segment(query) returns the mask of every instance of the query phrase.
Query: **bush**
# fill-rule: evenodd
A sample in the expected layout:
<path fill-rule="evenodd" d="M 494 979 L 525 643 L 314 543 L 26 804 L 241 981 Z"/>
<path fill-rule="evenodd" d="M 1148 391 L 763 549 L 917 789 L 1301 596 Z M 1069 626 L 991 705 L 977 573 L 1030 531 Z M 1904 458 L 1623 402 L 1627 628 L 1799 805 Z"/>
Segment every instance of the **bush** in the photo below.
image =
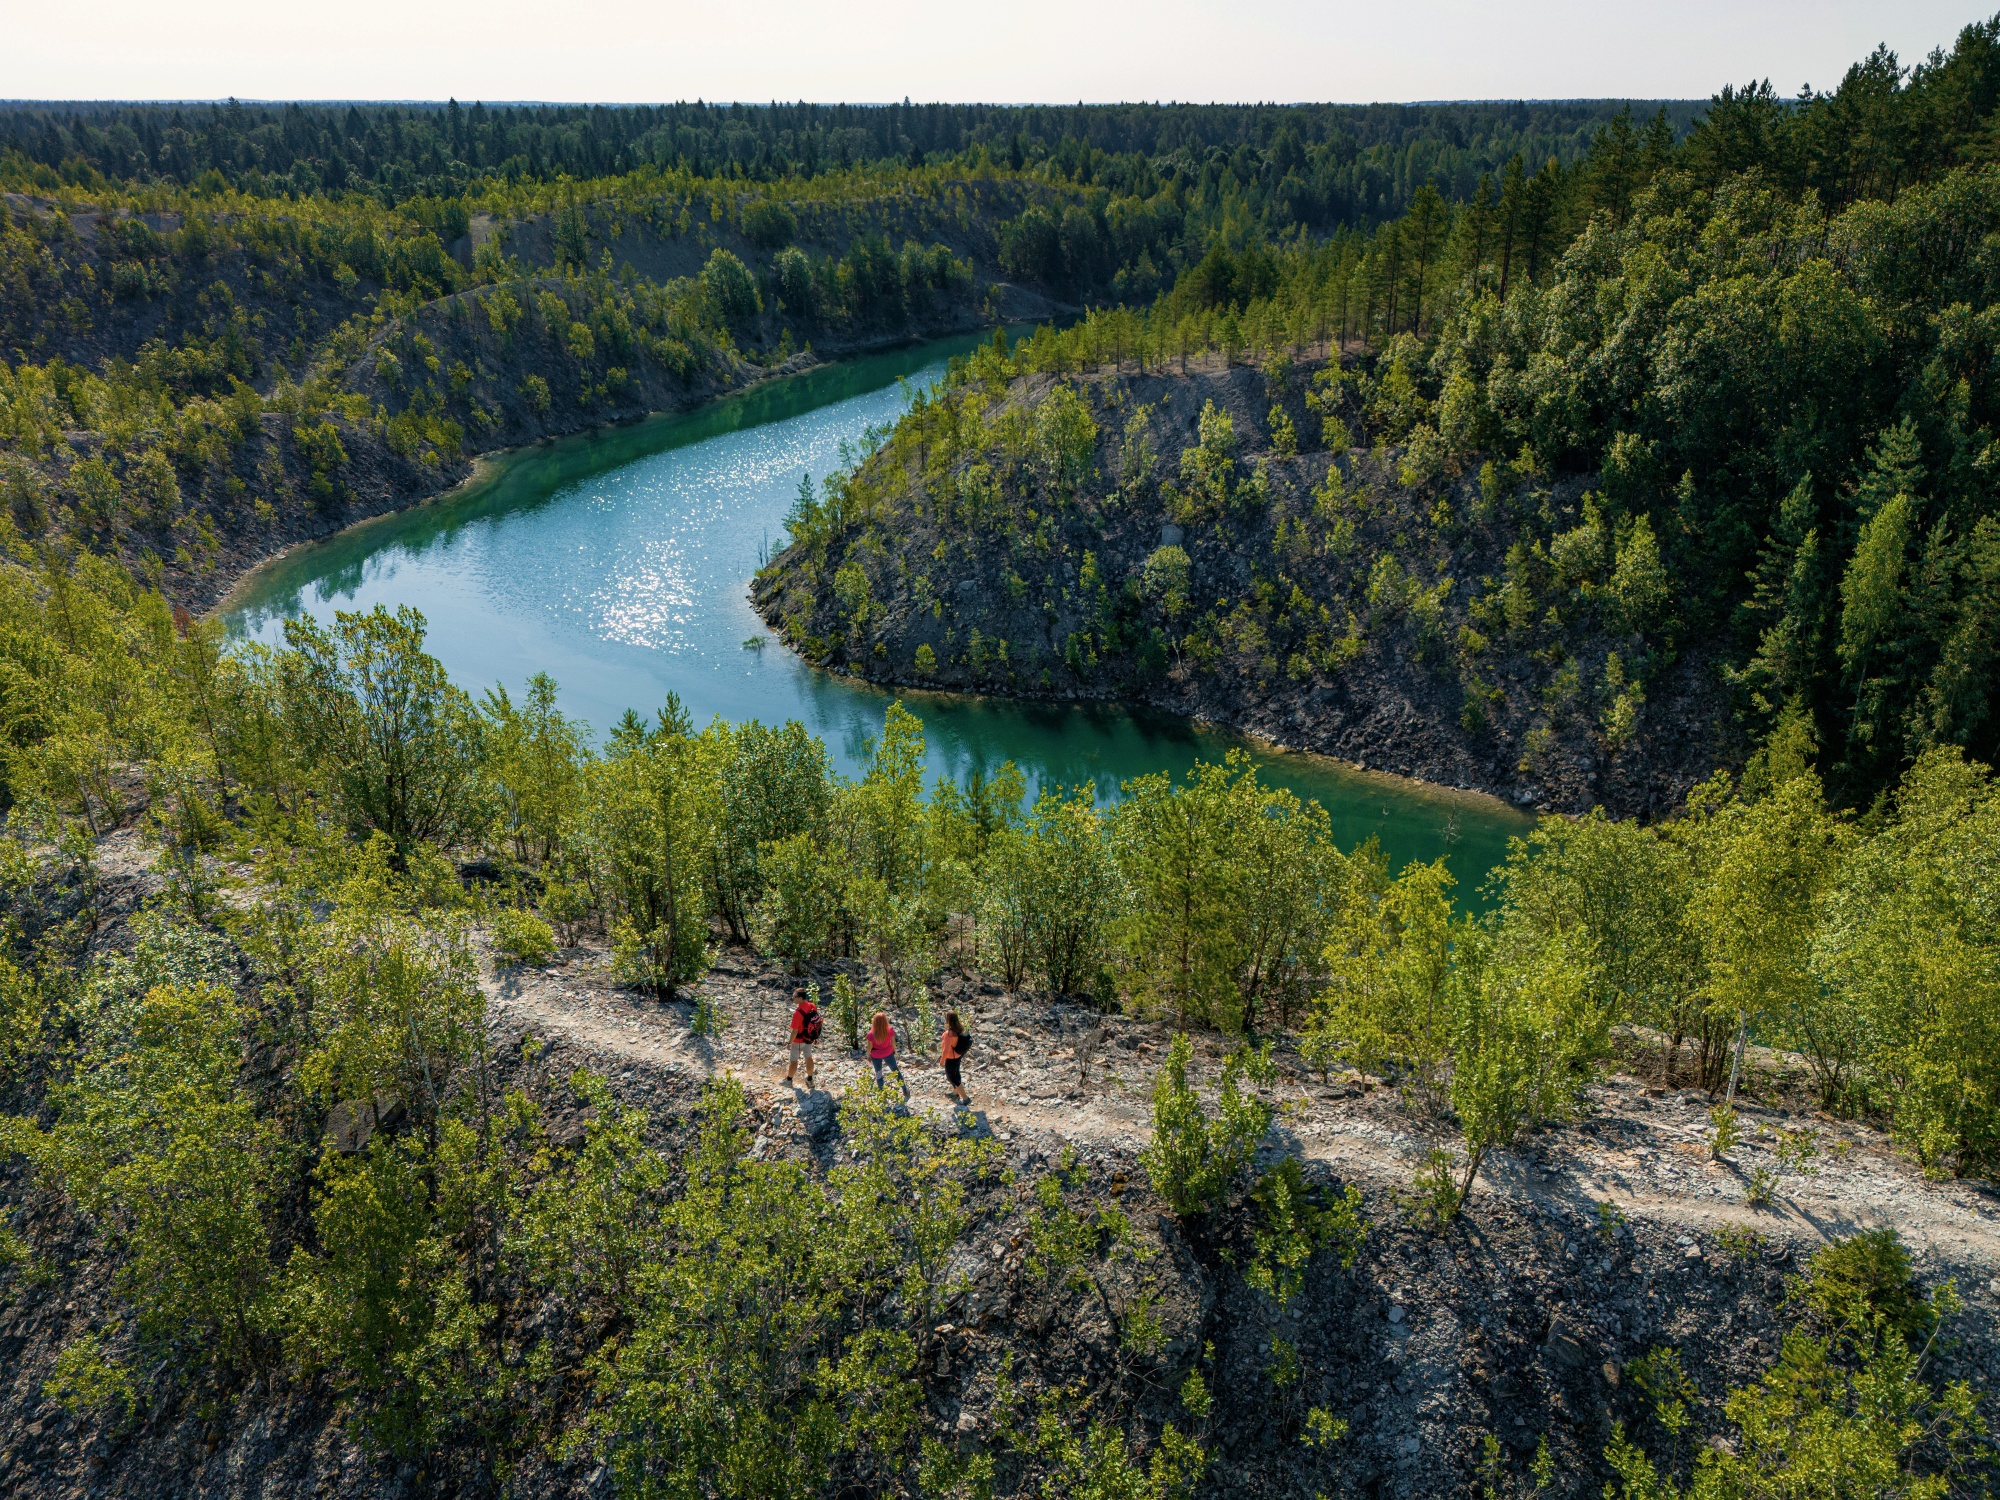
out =
<path fill-rule="evenodd" d="M 1809 1310 L 1824 1327 L 1891 1331 L 1912 1344 L 1928 1335 L 1939 1316 L 1931 1300 L 1915 1282 L 1910 1259 L 1893 1229 L 1885 1228 L 1861 1233 L 1817 1251 L 1788 1293 L 1788 1300 Z"/>
<path fill-rule="evenodd" d="M 1758 1381 L 1735 1390 L 1724 1403 L 1725 1414 L 1739 1431 L 1734 1441 L 1714 1443 L 1700 1452 L 1690 1489 L 1684 1491 L 1617 1427 L 1604 1456 L 1620 1480 L 1604 1490 L 1614 1500 L 1823 1500 L 1865 1496 L 1878 1500 L 1936 1500 L 1959 1491 L 1953 1481 L 1968 1474 L 1987 1430 L 1969 1386 L 1957 1381 L 1938 1393 L 1921 1376 L 1920 1363 L 1897 1335 L 1861 1348 L 1857 1365 L 1837 1358 L 1832 1343 L 1795 1331 L 1786 1335 L 1778 1364 Z"/>
<path fill-rule="evenodd" d="M 114 1283 L 138 1313 L 140 1331 L 152 1339 L 187 1341 L 228 1362 L 244 1361 L 271 1327 L 271 1183 L 281 1141 L 237 1089 L 246 1016 L 228 991 L 217 985 L 157 985 L 132 1000 L 111 997 L 91 1025 L 76 1079 L 55 1091 L 59 1120 L 45 1135 L 20 1125 L 8 1143 L 28 1153 L 42 1170 L 58 1178 L 83 1211 L 125 1252 Z M 73 1373 L 79 1390 L 104 1386 L 90 1361 L 79 1351 Z"/>
<path fill-rule="evenodd" d="M 1306 1182 L 1298 1158 L 1288 1155 L 1259 1178 L 1250 1195 L 1262 1216 L 1263 1226 L 1253 1231 L 1254 1254 L 1245 1278 L 1247 1283 L 1282 1304 L 1289 1303 L 1302 1288 L 1306 1267 L 1312 1256 L 1324 1247 L 1334 1249 L 1344 1270 L 1354 1264 L 1366 1235 L 1358 1191 L 1351 1183 L 1338 1196 Z"/>
<path fill-rule="evenodd" d="M 754 316 L 763 309 L 753 277 L 742 261 L 727 249 L 716 248 L 701 273 L 701 284 L 720 318 L 733 323 Z"/>
<path fill-rule="evenodd" d="M 1140 1156 L 1154 1188 L 1180 1218 L 1195 1217 L 1218 1205 L 1268 1132 L 1274 1112 L 1271 1106 L 1244 1091 L 1244 1081 L 1264 1081 L 1270 1077 L 1269 1048 L 1237 1050 L 1225 1063 L 1218 1093 L 1218 1113 L 1211 1117 L 1187 1077 L 1193 1047 L 1186 1032 L 1176 1034 L 1155 1085 L 1152 1138 Z"/>
<path fill-rule="evenodd" d="M 303 757 L 324 775 L 351 826 L 386 834 L 401 859 L 423 843 L 455 844 L 486 830 L 493 816 L 485 767 L 485 729 L 467 694 L 449 681 L 441 664 L 422 649 L 426 625 L 420 612 L 403 605 L 392 615 L 380 605 L 366 614 L 339 612 L 331 634 L 308 617 L 284 622 L 289 647 L 283 682 L 285 717 Z"/>
<path fill-rule="evenodd" d="M 72 1415 L 80 1416 L 116 1404 L 121 1417 L 129 1418 L 138 1400 L 130 1369 L 107 1354 L 101 1334 L 85 1333 L 65 1344 L 57 1356 L 52 1377 L 44 1383 L 43 1393 Z"/>
<path fill-rule="evenodd" d="M 523 909 L 504 908 L 495 913 L 492 923 L 493 942 L 496 949 L 512 963 L 533 966 L 545 965 L 556 951 L 555 935 L 550 925 L 535 913 Z"/>
<path fill-rule="evenodd" d="M 777 250 L 789 245 L 796 238 L 798 227 L 796 217 L 787 205 L 774 199 L 759 199 L 746 207 L 741 214 L 741 226 L 746 237 L 762 249 Z"/>

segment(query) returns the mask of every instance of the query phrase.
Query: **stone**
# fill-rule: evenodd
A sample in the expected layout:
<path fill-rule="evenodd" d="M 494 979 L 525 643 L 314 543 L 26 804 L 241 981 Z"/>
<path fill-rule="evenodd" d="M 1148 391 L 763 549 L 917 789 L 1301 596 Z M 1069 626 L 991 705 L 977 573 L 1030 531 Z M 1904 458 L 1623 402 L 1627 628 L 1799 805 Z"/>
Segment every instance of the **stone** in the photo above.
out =
<path fill-rule="evenodd" d="M 1170 522 L 1162 525 L 1160 536 L 1160 543 L 1162 547 L 1179 545 L 1183 542 L 1184 534 L 1181 527 Z"/>
<path fill-rule="evenodd" d="M 1392 1305 L 1387 1314 L 1389 1322 L 1393 1324 L 1402 1322 L 1405 1316 L 1405 1309 L 1399 1305 Z"/>
<path fill-rule="evenodd" d="M 1588 1364 L 1591 1354 L 1584 1331 L 1560 1314 L 1552 1320 L 1543 1346 L 1551 1362 L 1565 1368 L 1579 1368 Z"/>

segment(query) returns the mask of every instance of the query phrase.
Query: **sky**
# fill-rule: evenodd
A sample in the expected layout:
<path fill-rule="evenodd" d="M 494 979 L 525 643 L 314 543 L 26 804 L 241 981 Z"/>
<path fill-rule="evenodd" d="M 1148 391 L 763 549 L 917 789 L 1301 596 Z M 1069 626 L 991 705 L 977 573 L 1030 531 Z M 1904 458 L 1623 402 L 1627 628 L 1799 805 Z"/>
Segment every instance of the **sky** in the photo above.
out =
<path fill-rule="evenodd" d="M 723 100 L 1074 102 L 1410 101 L 1476 98 L 1707 97 L 1725 83 L 1767 78 L 1782 92 L 1835 85 L 1847 66 L 1883 42 L 1913 63 L 1985 13 L 1939 0 L 1422 0 L 1003 0 L 995 6 L 904 0 L 351 0 L 313 5 L 267 0 L 0 0 L 0 97 L 20 99 L 424 99 L 640 102 Z"/>

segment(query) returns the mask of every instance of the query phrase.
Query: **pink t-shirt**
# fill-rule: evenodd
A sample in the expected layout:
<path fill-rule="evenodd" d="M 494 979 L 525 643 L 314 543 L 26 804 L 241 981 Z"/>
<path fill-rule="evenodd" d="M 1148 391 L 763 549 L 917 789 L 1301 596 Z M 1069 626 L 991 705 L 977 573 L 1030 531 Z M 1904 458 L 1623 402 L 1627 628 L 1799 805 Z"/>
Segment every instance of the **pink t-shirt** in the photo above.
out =
<path fill-rule="evenodd" d="M 886 1036 L 877 1037 L 871 1029 L 869 1054 L 870 1060 L 890 1057 L 895 1052 L 895 1037 L 893 1026 L 889 1026 Z"/>

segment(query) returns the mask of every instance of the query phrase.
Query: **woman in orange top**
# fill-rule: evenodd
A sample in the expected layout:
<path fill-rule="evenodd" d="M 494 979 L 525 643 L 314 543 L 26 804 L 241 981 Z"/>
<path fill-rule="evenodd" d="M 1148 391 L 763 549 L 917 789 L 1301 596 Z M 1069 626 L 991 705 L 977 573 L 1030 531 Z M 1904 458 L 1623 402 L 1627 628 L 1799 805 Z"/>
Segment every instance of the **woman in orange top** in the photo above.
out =
<path fill-rule="evenodd" d="M 959 1109 L 969 1107 L 969 1097 L 962 1084 L 961 1071 L 962 1060 L 967 1050 L 967 1033 L 959 1015 L 954 1011 L 947 1011 L 945 1018 L 945 1027 L 941 1040 L 941 1062 Z"/>

